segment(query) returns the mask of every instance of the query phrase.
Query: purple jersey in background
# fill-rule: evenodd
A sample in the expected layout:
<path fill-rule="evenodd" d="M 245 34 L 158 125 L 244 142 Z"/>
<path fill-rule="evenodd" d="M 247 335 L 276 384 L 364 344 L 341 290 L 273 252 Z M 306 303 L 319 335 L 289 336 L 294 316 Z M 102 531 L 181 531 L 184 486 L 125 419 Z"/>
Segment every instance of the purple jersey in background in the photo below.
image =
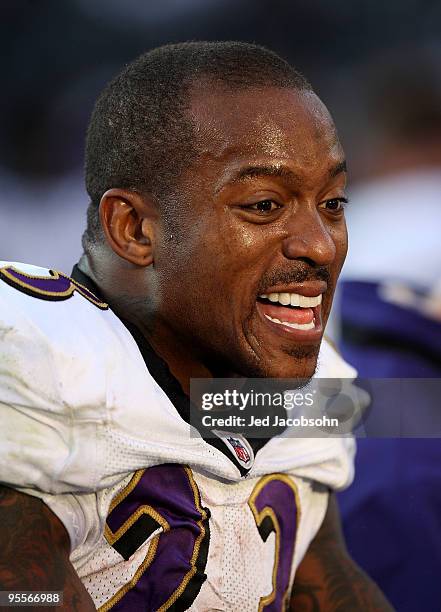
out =
<path fill-rule="evenodd" d="M 356 477 L 354 484 L 339 496 L 345 535 L 349 550 L 355 559 L 376 581 L 399 612 L 439 611 L 441 607 L 441 445 L 440 439 L 396 438 L 367 438 L 357 440 Z M 341 348 L 343 356 L 357 368 L 360 378 L 441 378 L 441 323 L 424 314 L 425 295 L 421 292 L 410 292 L 408 298 L 391 284 L 346 281 L 341 284 Z M 399 304 L 400 296 L 406 305 Z"/>

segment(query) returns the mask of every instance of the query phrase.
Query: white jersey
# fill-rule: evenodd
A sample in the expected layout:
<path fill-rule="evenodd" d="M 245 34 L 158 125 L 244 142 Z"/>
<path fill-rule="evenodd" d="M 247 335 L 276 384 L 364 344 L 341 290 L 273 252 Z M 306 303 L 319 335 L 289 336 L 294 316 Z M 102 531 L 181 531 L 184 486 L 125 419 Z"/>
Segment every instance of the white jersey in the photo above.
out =
<path fill-rule="evenodd" d="M 134 338 L 120 320 L 85 287 L 61 274 L 29 265 L 0 262 L 0 416 L 2 427 L 0 446 L 0 481 L 42 498 L 64 523 L 72 542 L 72 562 L 100 610 L 234 610 L 281 609 L 292 587 L 295 571 L 321 524 L 327 507 L 328 489 L 344 488 L 352 481 L 354 444 L 352 438 L 291 438 L 283 435 L 272 438 L 256 453 L 243 435 L 226 436 L 223 451 L 198 435 L 181 416 L 164 389 L 153 378 Z M 321 377 L 354 378 L 355 372 L 323 341 L 319 360 Z"/>

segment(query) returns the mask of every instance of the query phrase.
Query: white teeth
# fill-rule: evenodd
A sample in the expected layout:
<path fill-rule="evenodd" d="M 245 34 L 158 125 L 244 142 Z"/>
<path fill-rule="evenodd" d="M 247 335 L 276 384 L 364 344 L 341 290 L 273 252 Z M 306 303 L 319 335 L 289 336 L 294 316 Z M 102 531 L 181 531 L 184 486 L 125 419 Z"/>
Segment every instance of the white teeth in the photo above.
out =
<path fill-rule="evenodd" d="M 311 323 L 301 324 L 296 324 L 296 323 L 280 321 L 279 319 L 273 318 L 265 314 L 265 317 L 271 321 L 278 324 L 290 327 L 294 329 L 301 330 L 307 330 L 314 329 L 315 325 L 314 326 L 314 321 L 309 322 Z"/>
<path fill-rule="evenodd" d="M 302 297 L 295 293 L 291 294 L 290 300 L 291 306 L 300 306 L 300 297 Z"/>
<path fill-rule="evenodd" d="M 284 306 L 290 305 L 305 308 L 313 308 L 321 304 L 322 300 L 322 294 L 316 295 L 318 296 L 309 297 L 294 293 L 283 292 L 279 293 L 262 294 L 258 297 L 267 299 L 271 302 L 275 303 L 278 302 Z"/>
<path fill-rule="evenodd" d="M 279 303 L 280 303 L 285 306 L 290 304 L 291 297 L 289 293 L 279 293 Z"/>
<path fill-rule="evenodd" d="M 299 302 L 299 306 L 305 308 L 312 308 L 317 306 L 321 304 L 322 298 L 322 294 L 317 295 L 319 296 L 309 297 L 301 295 L 298 295 Z"/>

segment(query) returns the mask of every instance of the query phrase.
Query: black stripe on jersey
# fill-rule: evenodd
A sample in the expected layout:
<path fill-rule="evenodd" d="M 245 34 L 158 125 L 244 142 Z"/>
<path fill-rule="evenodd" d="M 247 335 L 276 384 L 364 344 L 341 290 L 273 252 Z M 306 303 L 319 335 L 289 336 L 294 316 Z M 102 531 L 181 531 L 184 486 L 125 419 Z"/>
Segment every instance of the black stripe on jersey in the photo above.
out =
<path fill-rule="evenodd" d="M 272 532 L 275 532 L 275 528 L 272 519 L 268 516 L 266 516 L 261 523 L 261 524 L 257 526 L 260 536 L 265 543 L 267 539 Z"/>
<path fill-rule="evenodd" d="M 205 571 L 208 555 L 210 540 L 210 536 L 209 519 L 211 514 L 208 508 L 202 506 L 198 488 L 197 493 L 200 506 L 205 512 L 206 518 L 202 520 L 202 524 L 204 531 L 204 535 L 200 543 L 197 557 L 195 563 L 196 571 L 181 594 L 167 609 L 167 611 L 178 612 L 182 612 L 189 609 L 198 595 L 203 584 L 207 578 Z"/>
<path fill-rule="evenodd" d="M 138 549 L 161 525 L 154 518 L 147 514 L 142 514 L 122 536 L 112 544 L 113 548 L 127 561 Z"/>

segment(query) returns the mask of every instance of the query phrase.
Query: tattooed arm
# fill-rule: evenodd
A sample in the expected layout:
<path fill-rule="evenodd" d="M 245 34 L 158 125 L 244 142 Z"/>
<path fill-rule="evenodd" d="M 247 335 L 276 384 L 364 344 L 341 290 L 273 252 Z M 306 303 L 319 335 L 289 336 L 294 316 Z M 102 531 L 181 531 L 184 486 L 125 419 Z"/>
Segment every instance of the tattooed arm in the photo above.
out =
<path fill-rule="evenodd" d="M 296 573 L 290 604 L 290 609 L 294 612 L 353 612 L 359 610 L 365 612 L 389 612 L 393 609 L 375 583 L 356 565 L 347 552 L 340 524 L 339 513 L 335 497 L 333 493 L 330 497 L 327 513 L 320 529 L 299 566 Z"/>
<path fill-rule="evenodd" d="M 92 600 L 80 580 L 69 560 L 70 548 L 69 536 L 61 522 L 49 508 L 38 498 L 29 496 L 0 485 L 0 590 L 52 590 L 63 591 L 64 602 L 62 610 L 70 611 L 87 612 L 95 610 Z M 35 608 L 42 611 L 47 608 L 39 607 Z"/>

